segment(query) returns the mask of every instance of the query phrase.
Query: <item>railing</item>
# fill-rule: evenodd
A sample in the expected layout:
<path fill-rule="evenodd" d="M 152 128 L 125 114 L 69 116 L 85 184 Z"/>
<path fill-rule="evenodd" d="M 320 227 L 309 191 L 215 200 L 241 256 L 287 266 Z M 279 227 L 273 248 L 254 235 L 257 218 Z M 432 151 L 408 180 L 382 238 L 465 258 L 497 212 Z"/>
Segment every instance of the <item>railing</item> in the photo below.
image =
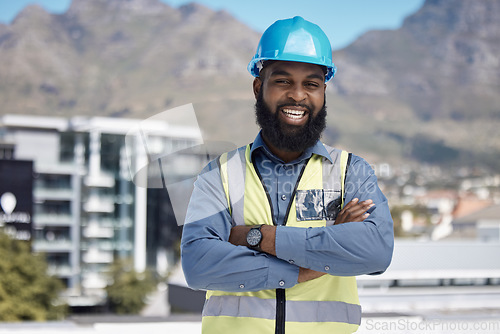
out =
<path fill-rule="evenodd" d="M 40 187 L 36 187 L 34 190 L 34 195 L 35 199 L 50 200 L 68 200 L 68 201 L 72 199 L 74 194 L 73 190 L 70 188 L 52 188 Z"/>
<path fill-rule="evenodd" d="M 114 212 L 115 208 L 115 204 L 114 199 L 112 196 L 92 196 L 84 203 L 83 207 L 86 212 L 107 213 L 109 213 Z"/>
<path fill-rule="evenodd" d="M 72 225 L 72 216 L 69 214 L 63 214 L 43 213 L 39 213 L 35 212 L 33 219 L 35 225 L 40 226 L 63 226 Z"/>
<path fill-rule="evenodd" d="M 112 238 L 114 235 L 114 231 L 113 227 L 107 227 L 92 223 L 83 229 L 83 236 L 87 238 Z"/>
<path fill-rule="evenodd" d="M 69 252 L 74 249 L 73 248 L 73 244 L 71 240 L 67 239 L 63 239 L 59 240 L 50 241 L 42 240 L 35 240 L 32 245 L 35 252 Z"/>
<path fill-rule="evenodd" d="M 115 183 L 115 179 L 113 175 L 111 174 L 106 174 L 101 172 L 100 174 L 94 175 L 89 175 L 84 178 L 84 182 L 85 186 L 90 187 L 97 187 L 110 188 L 114 187 Z"/>
<path fill-rule="evenodd" d="M 48 269 L 48 273 L 51 275 L 56 275 L 60 277 L 68 277 L 73 275 L 73 271 L 70 265 L 59 265 L 49 264 Z"/>
<path fill-rule="evenodd" d="M 92 248 L 82 254 L 82 258 L 83 262 L 88 263 L 112 263 L 113 261 L 113 253 L 108 251 L 102 251 L 95 248 Z"/>

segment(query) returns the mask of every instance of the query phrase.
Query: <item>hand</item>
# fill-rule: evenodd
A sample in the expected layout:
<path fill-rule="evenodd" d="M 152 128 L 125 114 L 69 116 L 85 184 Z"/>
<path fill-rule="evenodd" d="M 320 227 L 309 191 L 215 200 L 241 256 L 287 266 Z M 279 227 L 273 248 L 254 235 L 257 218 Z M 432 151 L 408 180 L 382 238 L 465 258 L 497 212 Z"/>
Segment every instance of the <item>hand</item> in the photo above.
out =
<path fill-rule="evenodd" d="M 298 283 L 300 283 L 315 279 L 320 277 L 326 274 L 327 273 L 311 270 L 313 269 L 302 268 L 304 267 L 299 267 L 299 270 Z"/>
<path fill-rule="evenodd" d="M 370 199 L 359 203 L 359 199 L 355 198 L 344 207 L 339 213 L 335 221 L 334 225 L 336 225 L 348 222 L 360 222 L 367 218 L 369 214 L 365 212 L 369 209 L 374 206 L 373 201 Z"/>

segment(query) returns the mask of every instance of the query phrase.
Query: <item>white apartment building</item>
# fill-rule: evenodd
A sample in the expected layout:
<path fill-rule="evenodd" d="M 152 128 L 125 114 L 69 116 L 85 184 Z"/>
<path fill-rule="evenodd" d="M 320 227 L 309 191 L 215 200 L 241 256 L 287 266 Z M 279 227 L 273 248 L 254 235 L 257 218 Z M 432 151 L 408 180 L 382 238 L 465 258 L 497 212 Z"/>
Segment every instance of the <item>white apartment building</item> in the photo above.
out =
<path fill-rule="evenodd" d="M 7 115 L 0 117 L 0 144 L 9 151 L 0 159 L 33 160 L 34 177 L 33 190 L 32 251 L 46 254 L 50 272 L 61 278 L 66 284 L 68 301 L 71 306 L 90 306 L 99 304 L 104 300 L 107 278 L 104 272 L 116 258 L 132 258 L 136 270 L 142 271 L 149 267 L 165 272 L 171 263 L 169 256 L 172 240 L 163 242 L 162 237 L 169 239 L 169 231 L 178 229 L 166 190 L 169 184 L 188 179 L 197 173 L 206 161 L 205 156 L 191 152 L 182 155 L 183 150 L 202 143 L 200 131 L 196 125 L 174 125 L 163 119 L 142 120 L 95 117 L 74 117 L 69 119 L 54 117 Z M 181 202 L 187 201 L 190 186 L 185 184 Z M 176 214 L 178 220 L 182 219 L 182 207 Z"/>

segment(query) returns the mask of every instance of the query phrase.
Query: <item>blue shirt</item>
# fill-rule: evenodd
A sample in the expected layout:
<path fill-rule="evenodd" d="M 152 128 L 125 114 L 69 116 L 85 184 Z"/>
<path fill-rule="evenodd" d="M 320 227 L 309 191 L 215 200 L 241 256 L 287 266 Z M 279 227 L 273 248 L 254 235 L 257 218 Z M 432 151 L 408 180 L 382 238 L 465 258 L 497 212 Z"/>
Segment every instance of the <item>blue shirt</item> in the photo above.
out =
<path fill-rule="evenodd" d="M 361 222 L 352 222 L 331 226 L 312 228 L 303 228 L 282 226 L 289 201 L 302 166 L 314 154 L 324 156 L 332 163 L 330 156 L 321 142 L 309 148 L 296 160 L 286 164 L 271 153 L 259 133 L 252 146 L 251 154 L 260 173 L 270 196 L 273 207 L 274 220 L 277 224 L 276 235 L 276 257 L 241 246 L 234 246 L 228 242 L 232 224 L 216 160 L 209 163 L 200 174 L 196 181 L 187 212 L 181 245 L 182 263 L 185 276 L 189 286 L 194 289 L 217 290 L 238 292 L 282 288 L 289 288 L 297 284 L 299 266 L 339 276 L 349 276 L 382 273 L 388 266 L 392 257 L 393 243 L 393 224 L 386 198 L 379 189 L 376 177 L 372 169 L 365 160 L 353 154 L 346 176 L 345 204 L 357 197 L 360 201 L 371 199 L 375 205 L 368 218 Z"/>

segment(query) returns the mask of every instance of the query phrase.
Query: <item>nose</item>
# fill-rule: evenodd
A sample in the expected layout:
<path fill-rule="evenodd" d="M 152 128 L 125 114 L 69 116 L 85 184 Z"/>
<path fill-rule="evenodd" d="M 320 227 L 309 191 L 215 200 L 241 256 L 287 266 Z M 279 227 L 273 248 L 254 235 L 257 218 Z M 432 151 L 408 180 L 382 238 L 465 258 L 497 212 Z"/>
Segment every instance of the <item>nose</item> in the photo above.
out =
<path fill-rule="evenodd" d="M 291 86 L 287 94 L 287 97 L 295 101 L 296 102 L 300 102 L 304 100 L 306 98 L 307 94 L 304 88 L 300 85 L 295 85 Z"/>

